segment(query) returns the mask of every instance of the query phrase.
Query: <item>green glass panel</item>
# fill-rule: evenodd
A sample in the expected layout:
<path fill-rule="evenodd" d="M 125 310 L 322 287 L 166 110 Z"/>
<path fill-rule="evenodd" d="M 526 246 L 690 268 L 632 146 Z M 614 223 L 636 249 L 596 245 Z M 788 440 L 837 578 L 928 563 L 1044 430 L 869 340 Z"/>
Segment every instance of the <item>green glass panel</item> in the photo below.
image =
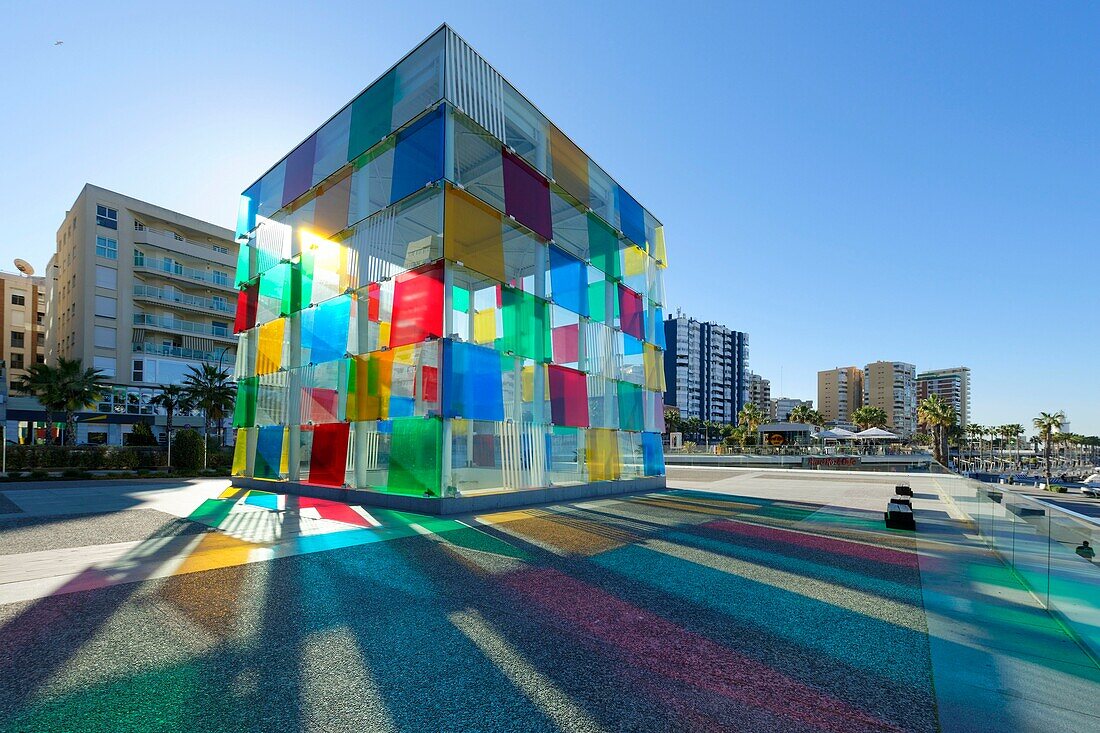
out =
<path fill-rule="evenodd" d="M 466 289 L 454 286 L 452 290 L 452 306 L 455 311 L 463 313 L 469 313 L 470 292 Z"/>
<path fill-rule="evenodd" d="M 606 303 L 606 281 L 601 280 L 588 284 L 589 308 L 589 316 L 592 321 L 601 322 L 607 322 Z"/>
<path fill-rule="evenodd" d="M 388 492 L 420 496 L 439 496 L 441 479 L 442 423 L 439 419 L 427 419 L 420 417 L 396 419 L 392 420 L 392 437 L 387 485 Z"/>
<path fill-rule="evenodd" d="M 548 361 L 551 350 L 549 322 L 549 310 L 546 302 L 529 293 L 509 287 L 502 287 L 502 296 L 503 336 L 497 341 L 498 348 L 503 351 L 510 351 L 517 355 L 541 362 Z"/>
<path fill-rule="evenodd" d="M 391 132 L 394 100 L 395 75 L 392 71 L 376 82 L 353 101 L 348 153 L 347 160 L 351 161 L 376 144 Z"/>
<path fill-rule="evenodd" d="M 286 282 L 283 289 L 282 298 L 281 315 L 289 315 L 300 310 L 311 302 L 312 290 L 312 276 L 306 273 L 307 268 L 312 268 L 312 258 L 302 257 L 302 261 L 289 264 L 286 273 Z"/>
<path fill-rule="evenodd" d="M 254 249 L 247 245 L 242 244 L 239 248 L 235 277 L 235 286 L 239 288 L 247 283 L 251 278 L 252 266 Z"/>
<path fill-rule="evenodd" d="M 618 395 L 619 429 L 624 430 L 639 431 L 643 429 L 643 391 L 640 386 L 626 382 L 617 382 Z"/>
<path fill-rule="evenodd" d="M 237 392 L 233 422 L 233 427 L 251 427 L 255 425 L 256 405 L 258 386 L 258 377 L 240 379 L 237 384 Z"/>
<path fill-rule="evenodd" d="M 618 280 L 621 276 L 620 264 L 618 252 L 619 244 L 617 235 L 608 225 L 595 215 L 588 214 L 588 223 L 589 244 L 591 263 L 612 278 Z"/>

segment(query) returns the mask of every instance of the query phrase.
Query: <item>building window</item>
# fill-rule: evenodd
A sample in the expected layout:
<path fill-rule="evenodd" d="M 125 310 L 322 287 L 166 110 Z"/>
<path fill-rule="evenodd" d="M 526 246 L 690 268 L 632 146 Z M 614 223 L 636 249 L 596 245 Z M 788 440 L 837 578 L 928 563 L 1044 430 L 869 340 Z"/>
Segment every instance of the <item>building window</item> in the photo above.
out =
<path fill-rule="evenodd" d="M 93 367 L 102 372 L 102 376 L 113 378 L 116 374 L 116 359 L 113 357 L 93 356 Z"/>
<path fill-rule="evenodd" d="M 228 323 L 214 321 L 211 325 L 212 327 L 212 334 L 215 336 L 228 336 Z"/>
<path fill-rule="evenodd" d="M 117 298 L 95 295 L 95 315 L 110 318 L 117 318 Z"/>
<path fill-rule="evenodd" d="M 145 255 L 142 251 L 134 250 L 134 266 L 145 266 Z"/>
<path fill-rule="evenodd" d="M 185 241 L 185 238 L 181 235 L 175 232 L 173 232 L 173 238 L 177 241 Z"/>
<path fill-rule="evenodd" d="M 24 332 L 12 331 L 10 334 L 10 346 L 14 348 L 24 348 L 25 335 Z"/>
<path fill-rule="evenodd" d="M 112 229 L 117 229 L 118 225 L 118 213 L 115 209 L 102 205 L 97 205 L 96 221 L 97 225 Z"/>
<path fill-rule="evenodd" d="M 45 313 L 40 311 L 36 315 L 36 322 L 39 326 L 44 324 Z"/>
<path fill-rule="evenodd" d="M 133 359 L 132 374 L 132 381 L 137 382 L 144 382 L 144 359 Z"/>
<path fill-rule="evenodd" d="M 116 260 L 118 255 L 118 244 L 116 239 L 97 236 L 96 241 L 96 255 L 107 259 Z"/>
<path fill-rule="evenodd" d="M 94 346 L 98 348 L 113 349 L 117 348 L 117 329 L 111 327 L 101 326 L 94 326 Z"/>
<path fill-rule="evenodd" d="M 98 430 L 96 431 L 89 431 L 87 435 L 87 443 L 93 445 L 108 445 L 108 432 L 103 430 Z"/>
<path fill-rule="evenodd" d="M 229 277 L 228 273 L 220 271 L 215 270 L 213 273 L 213 280 L 214 284 L 226 286 L 229 284 Z"/>
<path fill-rule="evenodd" d="M 24 369 L 24 355 L 19 352 L 11 352 L 11 363 L 10 365 L 12 369 Z"/>
<path fill-rule="evenodd" d="M 45 362 L 45 355 L 40 353 L 36 355 L 36 363 L 39 364 L 44 364 Z"/>
<path fill-rule="evenodd" d="M 25 305 L 25 296 L 18 294 L 11 294 L 11 304 L 21 306 Z"/>
<path fill-rule="evenodd" d="M 213 296 L 212 299 L 213 306 L 216 310 L 223 311 L 228 311 L 228 302 L 226 298 L 222 296 Z"/>
<path fill-rule="evenodd" d="M 41 348 L 45 346 L 45 333 L 36 333 L 36 347 Z"/>
<path fill-rule="evenodd" d="M 213 251 L 223 254 L 228 254 L 229 252 L 228 248 L 217 245 L 212 245 Z"/>
<path fill-rule="evenodd" d="M 117 290 L 117 269 L 96 264 L 96 287 L 114 290 Z"/>
<path fill-rule="evenodd" d="M 134 220 L 134 227 L 135 231 L 146 231 L 147 227 L 144 223 L 138 220 Z"/>

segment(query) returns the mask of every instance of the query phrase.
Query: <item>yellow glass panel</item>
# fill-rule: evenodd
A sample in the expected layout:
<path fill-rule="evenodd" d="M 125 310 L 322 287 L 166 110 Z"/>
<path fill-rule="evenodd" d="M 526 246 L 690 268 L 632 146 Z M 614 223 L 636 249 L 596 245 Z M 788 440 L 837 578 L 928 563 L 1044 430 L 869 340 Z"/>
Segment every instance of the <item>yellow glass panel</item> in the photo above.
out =
<path fill-rule="evenodd" d="M 284 428 L 283 437 L 282 450 L 280 460 L 280 467 L 279 469 L 280 475 L 284 477 L 288 475 L 289 471 L 289 428 Z"/>
<path fill-rule="evenodd" d="M 448 186 L 445 196 L 444 252 L 447 259 L 457 262 L 482 274 L 501 282 L 506 280 L 501 214 L 486 204 L 465 193 Z"/>
<path fill-rule="evenodd" d="M 549 131 L 553 175 L 557 182 L 561 186 L 585 205 L 590 206 L 589 161 L 583 152 L 557 128 L 551 124 Z"/>
<path fill-rule="evenodd" d="M 416 363 L 417 350 L 420 344 L 411 344 L 395 348 L 390 351 L 393 363 L 410 366 L 414 366 Z"/>
<path fill-rule="evenodd" d="M 655 228 L 655 242 L 652 247 L 653 257 L 657 260 L 660 267 L 667 267 L 667 257 L 663 226 L 659 226 Z"/>
<path fill-rule="evenodd" d="M 390 332 L 391 328 L 390 323 L 379 323 L 379 337 L 378 348 L 384 348 L 389 346 L 390 338 Z"/>
<path fill-rule="evenodd" d="M 589 429 L 586 435 L 586 459 L 590 481 L 613 480 L 618 479 L 621 474 L 621 462 L 616 431 L 607 429 Z"/>
<path fill-rule="evenodd" d="M 348 414 L 352 421 L 387 419 L 392 380 L 392 370 L 394 358 L 394 351 L 385 351 L 355 356 L 354 367 L 356 371 L 355 378 L 356 389 L 353 395 L 348 396 Z"/>
<path fill-rule="evenodd" d="M 650 390 L 663 392 L 666 388 L 664 372 L 660 350 L 656 347 L 645 343 L 643 355 L 645 387 Z M 658 327 L 662 327 L 659 323 Z"/>
<path fill-rule="evenodd" d="M 256 375 L 270 374 L 278 370 L 281 366 L 283 350 L 285 345 L 284 335 L 286 318 L 279 318 L 260 326 L 259 331 Z"/>
<path fill-rule="evenodd" d="M 342 244 L 319 236 L 313 233 L 303 231 L 301 235 L 304 254 L 312 259 L 313 265 L 312 274 L 314 286 L 326 287 L 333 292 L 342 292 L 348 287 L 350 280 L 348 272 L 348 249 Z"/>
<path fill-rule="evenodd" d="M 523 402 L 531 402 L 534 398 L 534 365 L 521 367 L 521 389 Z"/>
<path fill-rule="evenodd" d="M 247 428 L 239 428 L 236 432 L 236 440 L 231 471 L 232 475 L 237 476 L 244 475 L 247 469 Z"/>
<path fill-rule="evenodd" d="M 624 267 L 624 275 L 628 276 L 644 274 L 648 255 L 640 248 L 636 246 L 630 246 L 623 251 Z"/>
<path fill-rule="evenodd" d="M 496 309 L 491 308 L 475 312 L 474 319 L 474 342 L 478 344 L 492 344 L 496 338 Z"/>

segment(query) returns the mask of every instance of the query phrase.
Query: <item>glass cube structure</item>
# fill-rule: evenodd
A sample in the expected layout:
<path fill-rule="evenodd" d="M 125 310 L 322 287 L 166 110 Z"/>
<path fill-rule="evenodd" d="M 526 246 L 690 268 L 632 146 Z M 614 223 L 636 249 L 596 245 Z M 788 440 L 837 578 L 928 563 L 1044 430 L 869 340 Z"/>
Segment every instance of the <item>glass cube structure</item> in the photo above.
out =
<path fill-rule="evenodd" d="M 663 274 L 666 258 L 662 225 L 450 29 L 444 25 L 322 126 L 243 193 L 239 207 L 238 332 L 235 477 L 434 499 L 663 477 Z"/>

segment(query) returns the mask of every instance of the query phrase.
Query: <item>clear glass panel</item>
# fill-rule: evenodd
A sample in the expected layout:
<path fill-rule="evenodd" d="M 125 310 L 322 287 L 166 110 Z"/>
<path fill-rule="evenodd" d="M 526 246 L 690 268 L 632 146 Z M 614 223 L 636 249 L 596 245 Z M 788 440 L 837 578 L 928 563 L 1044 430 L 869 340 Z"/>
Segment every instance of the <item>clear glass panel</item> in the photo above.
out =
<path fill-rule="evenodd" d="M 500 142 L 463 114 L 452 110 L 454 143 L 454 166 L 456 182 L 462 184 L 468 192 L 489 204 L 502 213 L 505 209 L 503 160 L 501 154 Z"/>

